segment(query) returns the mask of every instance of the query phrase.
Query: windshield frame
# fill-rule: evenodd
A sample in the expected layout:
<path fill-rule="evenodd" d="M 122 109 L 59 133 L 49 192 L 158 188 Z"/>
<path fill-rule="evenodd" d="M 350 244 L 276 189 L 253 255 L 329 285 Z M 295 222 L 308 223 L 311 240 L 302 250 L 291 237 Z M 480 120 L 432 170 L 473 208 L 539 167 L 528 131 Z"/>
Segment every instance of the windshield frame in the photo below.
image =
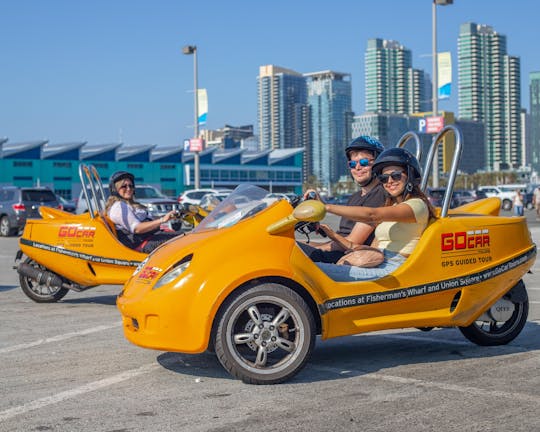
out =
<path fill-rule="evenodd" d="M 220 229 L 230 227 L 247 218 L 253 216 L 266 208 L 278 200 L 266 198 L 268 191 L 258 186 L 251 184 L 241 184 L 213 209 L 193 230 L 194 233 L 209 230 Z"/>

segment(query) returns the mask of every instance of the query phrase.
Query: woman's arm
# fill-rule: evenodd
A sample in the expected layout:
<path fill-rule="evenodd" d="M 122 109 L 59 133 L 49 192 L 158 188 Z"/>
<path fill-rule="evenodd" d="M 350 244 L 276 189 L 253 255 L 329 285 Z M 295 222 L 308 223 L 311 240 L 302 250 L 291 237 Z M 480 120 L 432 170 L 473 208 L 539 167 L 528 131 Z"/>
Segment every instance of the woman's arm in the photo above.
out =
<path fill-rule="evenodd" d="M 413 211 L 411 207 L 405 203 L 400 203 L 398 205 L 374 208 L 370 207 L 354 206 L 348 206 L 329 204 L 325 206 L 328 212 L 360 222 L 365 222 L 378 224 L 378 223 L 386 221 L 398 222 L 415 223 L 416 219 Z"/>
<path fill-rule="evenodd" d="M 141 234 L 156 230 L 161 226 L 161 224 L 165 223 L 171 219 L 175 215 L 175 211 L 170 211 L 165 215 L 160 218 L 151 221 L 147 221 L 141 222 L 137 225 L 136 225 L 134 229 L 134 233 Z"/>

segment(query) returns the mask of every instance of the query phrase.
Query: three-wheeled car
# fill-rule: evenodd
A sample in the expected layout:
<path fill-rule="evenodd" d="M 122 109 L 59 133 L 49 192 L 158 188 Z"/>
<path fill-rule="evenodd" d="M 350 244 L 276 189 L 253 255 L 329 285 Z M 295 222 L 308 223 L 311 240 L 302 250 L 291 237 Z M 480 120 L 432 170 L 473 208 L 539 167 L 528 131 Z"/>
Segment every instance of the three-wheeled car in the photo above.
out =
<path fill-rule="evenodd" d="M 324 206 L 318 201 L 306 201 L 294 208 L 286 200 L 272 201 L 265 200 L 266 191 L 252 186 L 240 186 L 190 233 L 158 248 L 141 263 L 126 284 L 116 303 L 122 315 L 125 336 L 134 344 L 149 348 L 187 353 L 200 353 L 206 350 L 215 351 L 222 365 L 234 376 L 248 383 L 269 384 L 282 382 L 297 373 L 309 359 L 317 334 L 324 339 L 378 330 L 412 327 L 427 329 L 438 327 L 458 327 L 467 339 L 481 345 L 500 345 L 512 341 L 524 327 L 528 312 L 528 297 L 522 278 L 534 262 L 536 250 L 524 217 L 499 217 L 500 201 L 496 198 L 487 198 L 449 210 L 449 206 L 461 151 L 461 135 L 455 127 L 447 126 L 434 140 L 425 164 L 422 185 L 424 191 L 437 147 L 447 132 L 456 134 L 456 149 L 440 216 L 429 225 L 411 256 L 394 272 L 377 280 L 358 282 L 337 282 L 331 279 L 310 260 L 297 245 L 294 226 L 300 222 L 318 222 L 325 216 Z"/>
<path fill-rule="evenodd" d="M 39 209 L 42 219 L 28 219 L 19 242 L 20 249 L 17 254 L 15 268 L 18 272 L 21 288 L 28 297 L 37 302 L 55 302 L 63 298 L 70 290 L 81 291 L 103 284 L 123 285 L 137 267 L 148 255 L 128 247 L 119 241 L 115 226 L 107 216 L 105 209 L 106 197 L 100 177 L 93 165 L 80 164 L 79 171 L 83 194 L 88 212 L 77 214 L 43 206 Z M 178 217 L 196 225 L 203 216 L 198 214 L 196 206 L 191 209 L 180 209 Z M 165 229 L 176 230 L 170 223 Z"/>

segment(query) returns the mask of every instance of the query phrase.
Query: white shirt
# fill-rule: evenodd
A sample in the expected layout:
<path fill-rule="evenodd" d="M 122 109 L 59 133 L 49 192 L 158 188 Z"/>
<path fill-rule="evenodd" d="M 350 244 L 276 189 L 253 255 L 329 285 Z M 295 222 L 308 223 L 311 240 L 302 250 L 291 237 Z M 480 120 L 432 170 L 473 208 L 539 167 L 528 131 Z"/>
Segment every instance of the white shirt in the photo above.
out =
<path fill-rule="evenodd" d="M 146 219 L 148 219 L 148 213 L 145 208 L 133 207 L 124 201 L 115 201 L 109 210 L 108 215 L 115 225 L 117 229 L 119 229 L 125 232 L 134 233 L 135 228 Z"/>

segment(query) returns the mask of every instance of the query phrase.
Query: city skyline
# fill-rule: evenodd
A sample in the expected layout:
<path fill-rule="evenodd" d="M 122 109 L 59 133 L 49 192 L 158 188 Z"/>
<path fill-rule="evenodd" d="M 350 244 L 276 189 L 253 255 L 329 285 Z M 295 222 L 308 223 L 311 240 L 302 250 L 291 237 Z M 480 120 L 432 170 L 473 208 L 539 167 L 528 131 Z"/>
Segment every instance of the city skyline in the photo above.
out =
<path fill-rule="evenodd" d="M 321 2 L 300 1 L 291 4 L 278 0 L 274 11 L 246 1 L 235 2 L 232 6 L 210 1 L 203 12 L 195 3 L 160 2 L 156 5 L 139 2 L 94 2 L 90 5 L 54 0 L 46 4 L 36 1 L 2 5 L 5 24 L 0 31 L 6 44 L 2 67 L 3 80 L 0 137 L 8 137 L 10 143 L 46 138 L 54 143 L 84 140 L 92 144 L 122 141 L 128 144 L 179 145 L 192 134 L 193 112 L 193 57 L 181 54 L 182 45 L 198 45 L 199 87 L 208 89 L 208 129 L 216 129 L 228 124 L 238 126 L 257 123 L 257 71 L 262 64 L 274 64 L 303 73 L 333 70 L 352 75 L 352 108 L 356 115 L 363 114 L 365 105 L 364 55 L 368 38 L 397 40 L 413 52 L 412 66 L 431 74 L 431 1 L 401 2 L 397 1 L 356 3 L 340 0 L 327 7 Z M 440 101 L 439 109 L 457 112 L 457 42 L 460 24 L 467 22 L 489 25 L 508 38 L 508 53 L 521 58 L 521 79 L 522 107 L 529 110 L 529 73 L 540 69 L 540 60 L 532 47 L 540 32 L 533 19 L 540 7 L 532 0 L 516 1 L 511 8 L 502 0 L 477 0 L 472 4 L 456 0 L 453 5 L 438 8 L 438 49 L 452 52 L 453 72 L 453 91 L 450 101 Z"/>

